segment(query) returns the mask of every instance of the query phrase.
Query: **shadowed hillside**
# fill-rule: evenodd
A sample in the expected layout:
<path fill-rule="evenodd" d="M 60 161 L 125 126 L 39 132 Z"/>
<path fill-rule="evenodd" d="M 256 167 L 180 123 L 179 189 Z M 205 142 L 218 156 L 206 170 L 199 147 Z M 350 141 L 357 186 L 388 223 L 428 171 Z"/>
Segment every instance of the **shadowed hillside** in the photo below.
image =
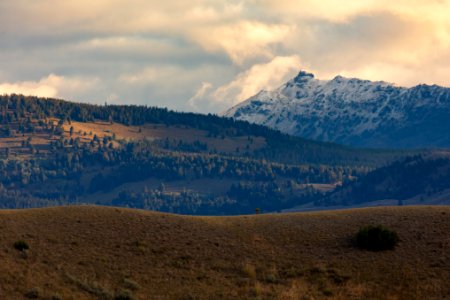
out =
<path fill-rule="evenodd" d="M 449 199 L 447 195 L 450 188 L 450 183 L 448 179 L 450 175 L 450 158 L 448 153 L 444 153 L 425 156 L 420 155 L 397 161 L 387 166 L 379 168 L 363 176 L 352 182 L 348 182 L 339 187 L 316 202 L 327 206 L 336 205 L 352 205 L 369 204 L 377 201 L 390 200 L 399 205 L 408 204 L 448 204 Z"/>
<path fill-rule="evenodd" d="M 441 299 L 450 297 L 450 207 L 420 207 L 380 208 L 314 213 L 228 217 L 190 217 L 125 209 L 83 206 L 0 212 L 0 299 L 19 299 L 26 296 L 47 299 L 209 299 L 217 298 L 303 299 L 319 298 L 336 299 Z M 393 251 L 377 252 L 362 251 L 352 246 L 351 239 L 360 227 L 371 224 L 382 224 L 396 231 L 401 239 L 399 244 Z M 23 241 L 29 246 L 29 250 L 19 251 L 13 246 L 16 241 Z"/>

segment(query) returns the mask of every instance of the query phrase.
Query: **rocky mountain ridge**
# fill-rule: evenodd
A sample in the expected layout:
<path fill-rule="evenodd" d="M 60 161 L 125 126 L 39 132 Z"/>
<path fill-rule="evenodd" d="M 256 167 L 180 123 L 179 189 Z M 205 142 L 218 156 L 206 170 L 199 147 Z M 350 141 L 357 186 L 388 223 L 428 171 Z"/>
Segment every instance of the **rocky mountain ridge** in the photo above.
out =
<path fill-rule="evenodd" d="M 297 76 L 274 91 L 262 91 L 245 101 L 226 111 L 223 115 L 237 119 L 268 126 L 289 134 L 317 140 L 335 142 L 360 147 L 391 148 L 450 148 L 450 88 L 433 85 L 418 85 L 410 88 L 400 87 L 381 81 L 375 82 L 338 76 L 331 80 L 317 80 L 313 74 L 301 71 Z"/>

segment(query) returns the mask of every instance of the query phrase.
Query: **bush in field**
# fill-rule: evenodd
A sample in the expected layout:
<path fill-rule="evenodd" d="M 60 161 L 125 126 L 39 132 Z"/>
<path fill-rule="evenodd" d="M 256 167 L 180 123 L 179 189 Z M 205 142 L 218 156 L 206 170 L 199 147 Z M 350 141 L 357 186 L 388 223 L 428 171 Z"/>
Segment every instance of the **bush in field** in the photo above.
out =
<path fill-rule="evenodd" d="M 396 232 L 385 227 L 381 225 L 374 226 L 370 225 L 362 228 L 359 230 L 356 236 L 356 244 L 358 248 L 363 249 L 374 251 L 380 251 L 393 249 L 399 242 L 399 238 Z"/>
<path fill-rule="evenodd" d="M 18 240 L 20 241 L 16 241 L 13 246 L 14 246 L 14 248 L 20 251 L 28 250 L 29 249 L 29 245 L 24 241 L 22 240 Z"/>

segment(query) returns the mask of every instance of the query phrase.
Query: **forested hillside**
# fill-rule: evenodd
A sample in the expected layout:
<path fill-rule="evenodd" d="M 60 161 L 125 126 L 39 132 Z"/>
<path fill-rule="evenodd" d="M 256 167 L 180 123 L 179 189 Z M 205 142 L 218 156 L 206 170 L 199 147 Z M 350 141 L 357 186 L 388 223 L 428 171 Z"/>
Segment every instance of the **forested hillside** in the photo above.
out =
<path fill-rule="evenodd" d="M 289 136 L 264 127 L 217 116 L 175 112 L 155 107 L 78 104 L 60 100 L 13 95 L 0 97 L 0 208 L 31 207 L 78 203 L 94 203 L 132 207 L 191 214 L 231 214 L 250 213 L 258 209 L 262 211 L 274 211 L 312 201 L 342 181 L 352 181 L 376 167 L 383 165 L 412 152 L 357 150 L 329 143 L 315 142 Z"/>
<path fill-rule="evenodd" d="M 442 154 L 426 156 L 420 155 L 409 157 L 395 162 L 390 165 L 377 169 L 353 181 L 345 183 L 316 202 L 321 205 L 352 205 L 379 200 L 388 199 L 398 200 L 398 204 L 402 205 L 404 200 L 410 199 L 416 197 L 421 204 L 430 199 L 432 196 L 450 189 L 450 157 L 447 152 Z"/>

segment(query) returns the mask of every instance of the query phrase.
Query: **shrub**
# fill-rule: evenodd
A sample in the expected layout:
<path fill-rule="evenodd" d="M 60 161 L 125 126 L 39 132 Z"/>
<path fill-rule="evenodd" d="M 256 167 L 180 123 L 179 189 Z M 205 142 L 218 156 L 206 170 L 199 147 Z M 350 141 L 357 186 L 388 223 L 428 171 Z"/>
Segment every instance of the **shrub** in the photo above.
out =
<path fill-rule="evenodd" d="M 125 278 L 123 281 L 124 287 L 130 290 L 135 291 L 140 289 L 140 285 L 135 281 L 131 279 Z"/>
<path fill-rule="evenodd" d="M 30 290 L 26 293 L 25 292 L 25 297 L 31 299 L 38 299 L 42 294 L 42 292 L 40 288 L 36 287 Z"/>
<path fill-rule="evenodd" d="M 62 300 L 63 299 L 59 294 L 55 294 L 53 295 L 48 299 L 53 300 Z"/>
<path fill-rule="evenodd" d="M 28 250 L 29 249 L 29 245 L 24 241 L 22 240 L 18 240 L 20 241 L 16 241 L 13 246 L 14 246 L 14 248 L 20 251 Z"/>
<path fill-rule="evenodd" d="M 248 263 L 246 263 L 243 267 L 242 271 L 245 276 L 246 277 L 252 279 L 256 279 L 257 275 L 256 272 L 256 268 L 252 265 Z"/>
<path fill-rule="evenodd" d="M 135 298 L 132 293 L 131 291 L 127 290 L 123 290 L 119 292 L 114 296 L 114 300 L 134 300 Z"/>
<path fill-rule="evenodd" d="M 396 232 L 385 227 L 381 225 L 374 226 L 370 225 L 362 228 L 359 230 L 356 236 L 356 244 L 358 248 L 363 249 L 374 251 L 380 251 L 392 249 L 396 246 L 399 241 L 399 238 Z"/>

